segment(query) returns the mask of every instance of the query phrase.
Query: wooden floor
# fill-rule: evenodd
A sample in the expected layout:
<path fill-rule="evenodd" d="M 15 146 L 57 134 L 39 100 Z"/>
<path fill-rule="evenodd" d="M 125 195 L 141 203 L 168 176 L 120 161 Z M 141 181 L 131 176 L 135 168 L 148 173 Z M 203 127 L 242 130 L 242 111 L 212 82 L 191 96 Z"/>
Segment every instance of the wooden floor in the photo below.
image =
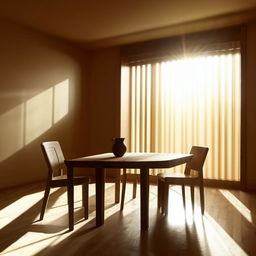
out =
<path fill-rule="evenodd" d="M 43 182 L 0 192 L 0 205 L 1 209 L 0 218 L 0 247 L 1 255 L 13 255 L 17 256 L 40 255 L 126 255 L 218 255 L 256 255 L 256 194 L 220 189 L 207 188 L 205 192 L 206 198 L 206 209 L 205 214 L 202 218 L 198 205 L 192 213 L 188 188 L 187 194 L 187 202 L 185 210 L 183 206 L 180 187 L 170 187 L 169 215 L 165 218 L 158 213 L 156 206 L 157 191 L 155 186 L 150 186 L 150 229 L 146 232 L 140 232 L 140 213 L 139 194 L 135 200 L 131 200 L 132 191 L 129 183 L 126 195 L 126 200 L 123 213 L 119 211 L 120 204 L 114 204 L 114 187 L 111 183 L 106 185 L 106 198 L 105 225 L 97 228 L 95 226 L 95 186 L 90 184 L 90 215 L 87 221 L 82 219 L 81 198 L 81 186 L 76 186 L 75 191 L 75 215 L 76 223 L 74 231 L 68 232 L 67 195 L 64 188 L 52 189 L 47 211 L 43 222 L 38 220 L 43 194 Z"/>

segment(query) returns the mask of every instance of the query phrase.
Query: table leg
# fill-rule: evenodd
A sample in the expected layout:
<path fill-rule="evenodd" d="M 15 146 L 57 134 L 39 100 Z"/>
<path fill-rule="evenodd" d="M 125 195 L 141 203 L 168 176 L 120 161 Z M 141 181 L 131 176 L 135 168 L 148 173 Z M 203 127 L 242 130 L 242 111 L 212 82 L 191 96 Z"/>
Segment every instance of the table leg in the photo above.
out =
<path fill-rule="evenodd" d="M 142 168 L 140 171 L 140 179 L 141 195 L 141 228 L 142 230 L 146 230 L 148 229 L 149 221 L 149 169 L 147 168 Z"/>
<path fill-rule="evenodd" d="M 68 202 L 69 220 L 69 229 L 71 232 L 74 228 L 74 187 L 73 172 L 73 168 L 71 167 L 67 167 L 68 186 Z"/>
<path fill-rule="evenodd" d="M 104 224 L 104 214 L 105 206 L 104 202 L 105 196 L 105 169 L 103 168 L 96 168 L 96 226 L 100 226 Z"/>

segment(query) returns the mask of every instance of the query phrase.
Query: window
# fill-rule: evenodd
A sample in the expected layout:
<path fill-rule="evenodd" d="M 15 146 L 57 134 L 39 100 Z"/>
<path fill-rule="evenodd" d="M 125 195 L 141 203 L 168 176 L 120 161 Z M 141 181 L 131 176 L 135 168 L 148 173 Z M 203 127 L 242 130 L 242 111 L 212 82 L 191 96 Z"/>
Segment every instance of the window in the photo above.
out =
<path fill-rule="evenodd" d="M 233 43 L 231 47 L 225 47 L 221 50 L 215 51 L 199 52 L 195 54 L 161 61 L 153 61 L 142 64 L 130 64 L 122 67 L 122 83 L 124 90 L 122 99 L 126 98 L 127 102 L 126 119 L 122 121 L 128 124 L 124 132 L 127 139 L 128 151 L 155 152 L 188 153 L 192 145 L 208 146 L 209 152 L 204 171 L 205 178 L 211 179 L 240 181 L 240 159 L 241 79 L 241 57 L 238 43 Z M 175 172 L 182 171 L 181 167 L 176 167 Z M 152 170 L 151 174 L 156 175 L 157 171 Z"/>

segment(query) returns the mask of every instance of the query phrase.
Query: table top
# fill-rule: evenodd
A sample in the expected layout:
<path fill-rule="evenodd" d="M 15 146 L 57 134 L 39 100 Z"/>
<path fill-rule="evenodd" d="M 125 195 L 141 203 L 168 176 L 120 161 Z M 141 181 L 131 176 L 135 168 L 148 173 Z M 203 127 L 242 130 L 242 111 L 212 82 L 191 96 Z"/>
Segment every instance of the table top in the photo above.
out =
<path fill-rule="evenodd" d="M 111 153 L 100 154 L 72 159 L 65 160 L 66 166 L 75 167 L 81 167 L 104 168 L 170 168 L 190 161 L 193 155 L 191 154 L 179 154 L 157 153 L 127 153 L 122 157 L 116 157 Z"/>

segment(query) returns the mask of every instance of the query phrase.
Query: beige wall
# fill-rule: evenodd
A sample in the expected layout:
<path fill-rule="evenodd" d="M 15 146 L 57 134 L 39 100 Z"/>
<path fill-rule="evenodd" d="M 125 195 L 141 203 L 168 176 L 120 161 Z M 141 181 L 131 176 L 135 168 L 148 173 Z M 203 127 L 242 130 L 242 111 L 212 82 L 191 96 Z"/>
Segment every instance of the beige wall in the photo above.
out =
<path fill-rule="evenodd" d="M 255 162 L 256 156 L 256 23 L 248 24 L 247 33 L 247 189 L 256 189 L 256 166 Z"/>
<path fill-rule="evenodd" d="M 85 108 L 88 112 L 87 118 L 88 134 L 88 145 L 86 153 L 89 155 L 107 152 L 111 151 L 113 137 L 120 137 L 120 75 L 121 71 L 120 62 L 120 51 L 119 46 L 115 48 L 109 48 L 92 51 L 89 56 L 89 66 L 88 70 L 89 78 L 89 86 Z M 107 177 L 119 176 L 121 174 L 116 170 L 107 169 L 106 173 Z M 87 170 L 88 175 L 94 175 L 94 170 Z"/>
<path fill-rule="evenodd" d="M 1 21 L 0 23 L 0 91 L 0 188 L 9 187 L 44 179 L 46 175 L 46 167 L 40 149 L 40 142 L 48 140 L 59 140 L 67 157 L 76 156 L 84 152 L 83 144 L 87 142 L 85 140 L 86 128 L 84 118 L 86 109 L 81 104 L 82 95 L 86 95 L 85 85 L 86 77 L 86 56 L 81 51 L 61 42 L 46 37 L 13 24 Z"/>
<path fill-rule="evenodd" d="M 89 154 L 102 153 L 111 151 L 112 142 L 112 138 L 120 135 L 120 58 L 119 47 L 115 48 L 103 49 L 91 52 L 90 59 L 89 73 L 90 75 L 90 88 L 88 94 L 89 96 L 87 109 L 89 110 L 88 123 L 89 127 Z"/>

